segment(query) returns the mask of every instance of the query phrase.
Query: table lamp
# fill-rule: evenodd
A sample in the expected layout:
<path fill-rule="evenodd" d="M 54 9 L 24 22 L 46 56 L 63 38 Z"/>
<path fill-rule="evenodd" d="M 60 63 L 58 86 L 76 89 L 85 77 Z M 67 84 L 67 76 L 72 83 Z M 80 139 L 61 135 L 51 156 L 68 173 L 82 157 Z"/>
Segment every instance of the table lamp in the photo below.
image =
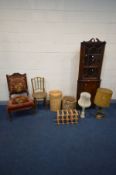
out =
<path fill-rule="evenodd" d="M 85 108 L 92 106 L 91 105 L 91 100 L 90 102 L 91 94 L 87 92 L 81 92 L 80 97 L 78 101 L 79 106 L 83 107 L 82 108 L 82 110 L 80 116 L 81 118 L 85 118 Z"/>
<path fill-rule="evenodd" d="M 97 107 L 98 105 L 98 110 L 96 114 L 96 118 L 98 119 L 102 119 L 104 117 L 103 108 L 108 107 L 109 107 L 110 103 L 110 99 L 111 99 L 113 93 L 112 90 L 105 88 L 98 88 L 95 96 L 94 103 Z"/>

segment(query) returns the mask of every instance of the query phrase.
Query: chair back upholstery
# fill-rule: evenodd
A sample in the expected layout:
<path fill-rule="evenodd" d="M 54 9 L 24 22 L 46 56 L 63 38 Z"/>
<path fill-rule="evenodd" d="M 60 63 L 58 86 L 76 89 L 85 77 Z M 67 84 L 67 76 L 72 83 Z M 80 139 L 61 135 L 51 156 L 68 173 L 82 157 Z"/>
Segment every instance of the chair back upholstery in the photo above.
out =
<path fill-rule="evenodd" d="M 14 73 L 11 75 L 6 75 L 8 86 L 9 93 L 9 97 L 11 97 L 11 95 L 18 94 L 26 93 L 28 96 L 28 92 L 27 79 L 26 74 Z"/>

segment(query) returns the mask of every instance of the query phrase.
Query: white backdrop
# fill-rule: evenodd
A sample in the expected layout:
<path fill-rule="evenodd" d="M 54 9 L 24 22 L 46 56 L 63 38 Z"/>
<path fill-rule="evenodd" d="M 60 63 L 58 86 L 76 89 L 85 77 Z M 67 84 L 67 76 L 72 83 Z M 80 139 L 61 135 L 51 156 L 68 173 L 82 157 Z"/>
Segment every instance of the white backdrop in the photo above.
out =
<path fill-rule="evenodd" d="M 116 51 L 116 1 L 112 0 L 75 0 L 6 0 L 0 0 L 0 100 L 8 100 L 8 92 L 6 78 L 6 74 L 11 74 L 15 72 L 27 73 L 28 83 L 30 94 L 31 92 L 31 78 L 35 76 L 45 76 L 45 81 L 46 89 L 49 93 L 50 90 L 57 89 L 62 90 L 63 94 L 76 96 L 77 83 L 79 66 L 80 42 L 89 40 L 94 37 L 107 42 L 106 45 L 104 58 L 101 77 L 102 81 L 100 86 L 113 89 L 113 99 L 116 99 Z"/>

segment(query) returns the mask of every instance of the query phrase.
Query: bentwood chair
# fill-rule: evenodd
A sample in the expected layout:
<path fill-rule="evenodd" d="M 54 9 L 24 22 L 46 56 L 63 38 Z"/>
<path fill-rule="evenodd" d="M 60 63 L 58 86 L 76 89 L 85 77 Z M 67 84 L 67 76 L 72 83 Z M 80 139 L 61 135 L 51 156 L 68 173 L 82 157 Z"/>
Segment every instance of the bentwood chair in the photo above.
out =
<path fill-rule="evenodd" d="M 41 100 L 45 101 L 44 102 L 44 105 L 46 105 L 46 102 L 47 94 L 45 90 L 45 85 L 44 81 L 45 83 L 44 77 L 35 77 L 31 79 L 32 87 L 32 95 L 34 99 L 35 105 L 37 105 L 37 102 Z"/>
<path fill-rule="evenodd" d="M 11 113 L 12 112 L 19 110 L 25 110 L 29 108 L 33 108 L 34 110 L 35 106 L 34 102 L 29 96 L 29 95 L 27 83 L 27 79 L 26 74 L 14 73 L 11 75 L 6 75 L 8 87 L 9 93 L 9 99 L 7 107 L 7 110 L 9 114 L 10 119 L 12 118 Z"/>

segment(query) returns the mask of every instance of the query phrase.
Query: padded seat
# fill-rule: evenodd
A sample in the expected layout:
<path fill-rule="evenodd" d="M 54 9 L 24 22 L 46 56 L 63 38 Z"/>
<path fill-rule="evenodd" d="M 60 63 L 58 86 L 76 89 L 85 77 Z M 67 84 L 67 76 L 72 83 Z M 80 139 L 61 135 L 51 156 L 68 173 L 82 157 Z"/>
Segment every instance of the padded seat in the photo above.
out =
<path fill-rule="evenodd" d="M 13 98 L 9 100 L 8 103 L 8 108 L 7 106 L 8 111 L 13 110 L 23 109 L 24 108 L 25 110 L 26 106 L 28 109 L 28 107 L 32 107 L 34 102 L 33 101 L 32 99 L 28 98 L 27 97 L 27 101 L 18 103 L 14 103 L 14 98 Z"/>

